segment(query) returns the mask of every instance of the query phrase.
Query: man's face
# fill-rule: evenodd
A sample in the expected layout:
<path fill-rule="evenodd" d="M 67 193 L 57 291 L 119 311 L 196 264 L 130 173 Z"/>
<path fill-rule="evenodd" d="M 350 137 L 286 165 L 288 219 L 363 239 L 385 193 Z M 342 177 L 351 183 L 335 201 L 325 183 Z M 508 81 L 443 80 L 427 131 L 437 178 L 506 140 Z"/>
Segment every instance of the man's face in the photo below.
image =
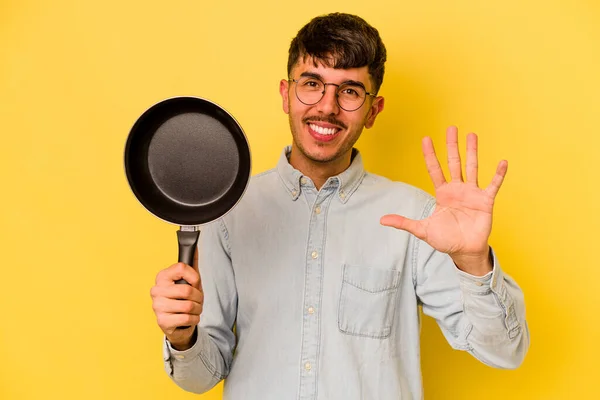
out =
<path fill-rule="evenodd" d="M 315 105 L 306 105 L 299 101 L 295 92 L 295 83 L 283 79 L 280 83 L 280 91 L 283 101 L 283 109 L 288 115 L 293 138 L 292 153 L 296 152 L 308 162 L 324 163 L 348 161 L 351 153 L 351 149 L 358 139 L 364 127 L 370 128 L 374 124 L 375 118 L 383 108 L 384 100 L 382 96 L 374 98 L 368 95 L 363 105 L 355 111 L 346 111 L 340 108 L 336 100 L 336 86 L 326 84 L 324 97 Z M 338 85 L 348 81 L 361 82 L 367 91 L 373 94 L 374 90 L 367 67 L 347 69 L 335 69 L 319 64 L 316 68 L 311 57 L 304 61 L 301 57 L 293 69 L 290 78 L 297 80 L 308 74 L 319 77 L 324 83 L 333 83 Z"/>

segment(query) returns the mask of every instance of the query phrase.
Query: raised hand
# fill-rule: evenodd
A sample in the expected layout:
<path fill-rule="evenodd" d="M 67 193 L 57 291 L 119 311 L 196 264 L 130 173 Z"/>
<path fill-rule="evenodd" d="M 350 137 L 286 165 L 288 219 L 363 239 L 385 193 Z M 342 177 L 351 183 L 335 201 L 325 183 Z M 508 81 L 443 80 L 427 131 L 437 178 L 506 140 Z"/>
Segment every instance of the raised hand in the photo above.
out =
<path fill-rule="evenodd" d="M 386 215 L 381 218 L 381 224 L 405 230 L 426 242 L 436 250 L 449 254 L 460 269 L 475 275 L 482 275 L 491 270 L 488 239 L 491 232 L 494 200 L 500 188 L 507 171 L 508 163 L 504 160 L 499 163 L 491 183 L 484 190 L 478 187 L 478 147 L 477 137 L 473 132 L 467 136 L 466 173 L 466 181 L 463 180 L 461 159 L 458 146 L 458 130 L 453 125 L 447 129 L 447 144 L 448 164 L 451 180 L 447 181 L 440 166 L 431 138 L 425 137 L 422 142 L 423 152 L 428 171 L 435 188 L 436 205 L 433 214 L 422 220 L 413 220 L 397 215 Z"/>

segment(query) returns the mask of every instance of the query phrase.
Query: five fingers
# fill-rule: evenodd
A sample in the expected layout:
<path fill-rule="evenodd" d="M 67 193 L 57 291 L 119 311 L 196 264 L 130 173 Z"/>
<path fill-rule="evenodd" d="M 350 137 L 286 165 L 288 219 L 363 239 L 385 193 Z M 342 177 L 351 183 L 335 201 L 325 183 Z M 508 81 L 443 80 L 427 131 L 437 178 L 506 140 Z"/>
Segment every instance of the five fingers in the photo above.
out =
<path fill-rule="evenodd" d="M 447 157 L 448 167 L 452 181 L 457 182 L 463 182 L 462 166 L 458 142 L 458 129 L 454 126 L 449 126 L 446 133 Z M 436 189 L 447 182 L 437 157 L 431 137 L 425 137 L 422 142 L 422 148 L 428 172 Z M 478 186 L 478 136 L 472 132 L 467 135 L 467 145 L 465 173 L 466 173 L 466 182 Z M 507 161 L 503 160 L 499 164 L 495 175 L 492 181 L 485 191 L 494 198 L 497 195 L 507 171 Z"/>

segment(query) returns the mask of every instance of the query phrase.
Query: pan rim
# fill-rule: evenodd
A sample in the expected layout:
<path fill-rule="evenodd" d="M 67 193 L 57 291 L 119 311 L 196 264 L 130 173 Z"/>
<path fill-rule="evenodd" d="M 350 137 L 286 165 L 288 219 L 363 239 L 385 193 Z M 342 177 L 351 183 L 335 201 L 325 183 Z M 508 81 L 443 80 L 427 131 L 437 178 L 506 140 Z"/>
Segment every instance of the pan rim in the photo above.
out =
<path fill-rule="evenodd" d="M 154 103 L 143 111 L 130 127 L 129 131 L 123 152 L 123 166 L 127 183 L 129 187 L 129 192 L 144 209 L 158 219 L 169 224 L 182 227 L 200 227 L 211 223 L 227 216 L 241 201 L 249 187 L 252 175 L 252 153 L 247 135 L 239 122 L 230 112 L 219 104 L 213 101 L 203 97 L 191 95 L 177 95 L 162 99 Z M 215 217 L 198 224 L 182 224 L 168 220 L 156 214 L 147 207 L 140 199 L 133 189 L 130 180 L 127 170 L 127 151 L 131 134 L 138 121 L 144 117 L 147 113 L 155 107 L 169 101 L 178 100 L 186 100 L 184 99 L 199 100 L 208 103 L 216 107 L 227 115 L 235 124 L 241 133 L 248 148 L 248 175 L 245 181 L 244 187 L 241 193 L 238 197 L 233 205 L 225 212 Z"/>

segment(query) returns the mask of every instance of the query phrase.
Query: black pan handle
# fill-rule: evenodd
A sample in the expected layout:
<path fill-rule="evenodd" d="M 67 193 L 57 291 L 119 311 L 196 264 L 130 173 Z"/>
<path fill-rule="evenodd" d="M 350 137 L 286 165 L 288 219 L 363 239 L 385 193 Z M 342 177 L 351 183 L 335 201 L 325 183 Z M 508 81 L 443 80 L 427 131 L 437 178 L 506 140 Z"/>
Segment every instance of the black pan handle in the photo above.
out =
<path fill-rule="evenodd" d="M 190 266 L 193 266 L 195 252 L 200 232 L 201 231 L 191 228 L 195 230 L 181 230 L 181 229 L 177 231 L 178 245 L 178 262 L 182 262 Z M 183 279 L 178 279 L 180 280 L 175 281 L 176 284 L 190 284 Z M 189 326 L 183 326 L 176 329 L 185 329 L 189 328 Z"/>

